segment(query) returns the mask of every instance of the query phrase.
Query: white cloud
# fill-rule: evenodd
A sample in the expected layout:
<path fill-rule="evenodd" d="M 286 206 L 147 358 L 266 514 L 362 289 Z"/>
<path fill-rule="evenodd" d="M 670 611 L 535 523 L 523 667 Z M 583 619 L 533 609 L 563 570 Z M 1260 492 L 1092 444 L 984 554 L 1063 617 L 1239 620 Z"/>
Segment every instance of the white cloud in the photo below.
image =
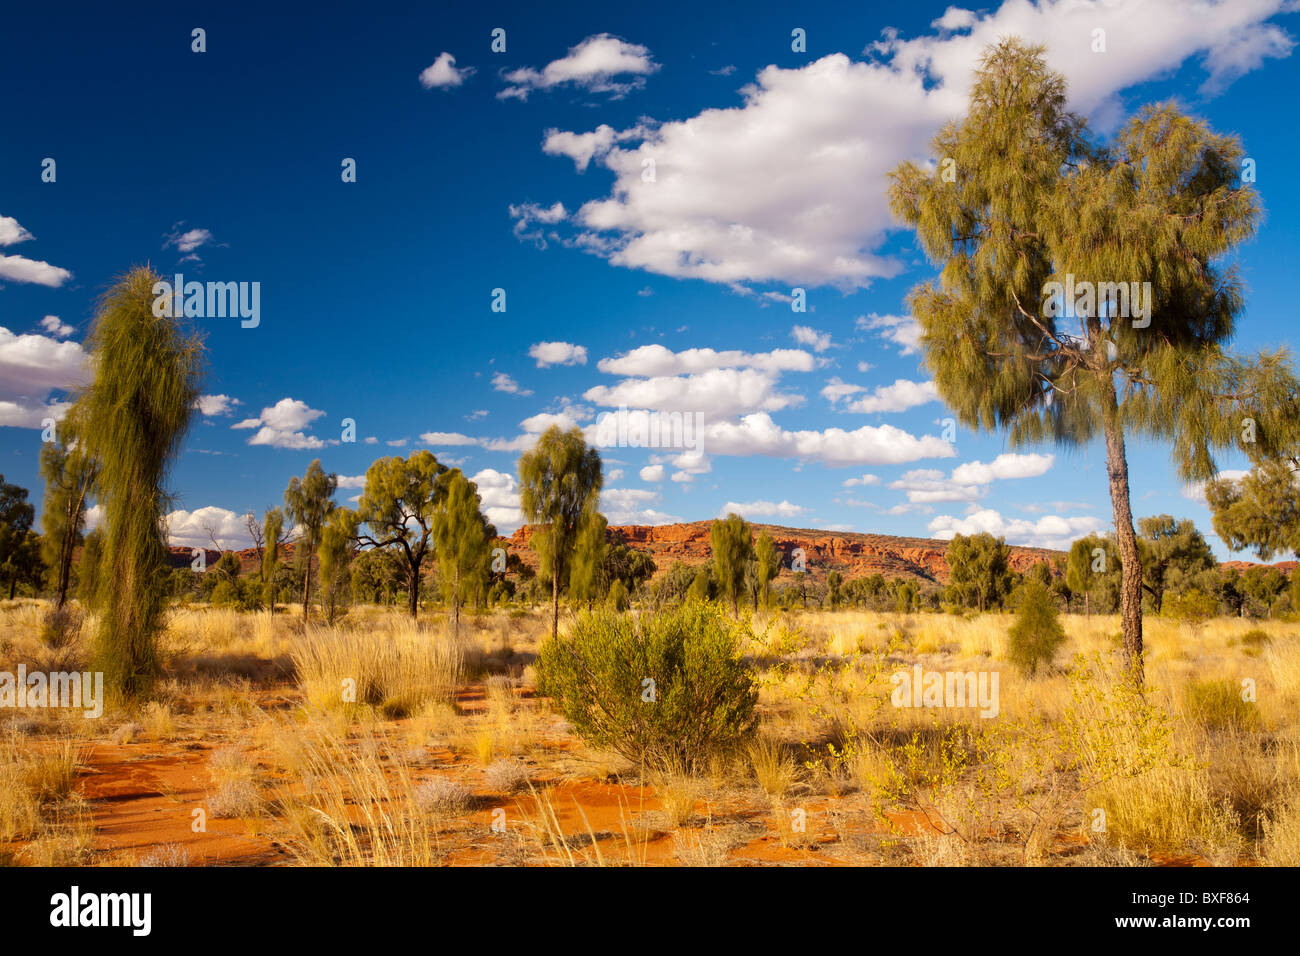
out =
<path fill-rule="evenodd" d="M 920 339 L 921 331 L 918 323 L 909 316 L 879 315 L 873 313 L 869 316 L 859 317 L 856 321 L 857 328 L 865 330 L 879 330 L 882 337 L 898 346 L 902 355 L 915 354 L 920 351 Z"/>
<path fill-rule="evenodd" d="M 198 548 L 212 548 L 214 537 L 225 549 L 241 549 L 254 546 L 246 525 L 246 515 L 215 506 L 207 506 L 191 511 L 180 509 L 170 512 L 164 518 L 169 542 L 172 546 Z M 209 528 L 214 533 L 211 537 L 208 532 Z"/>
<path fill-rule="evenodd" d="M 899 412 L 940 399 L 934 381 L 916 382 L 898 379 L 892 385 L 876 387 L 871 394 L 852 401 L 846 407 L 846 411 L 860 413 L 880 413 Z M 822 389 L 825 395 L 827 389 Z"/>
<path fill-rule="evenodd" d="M 765 500 L 760 500 L 746 503 L 728 501 L 719 512 L 719 517 L 724 517 L 732 512 L 748 518 L 778 516 L 784 518 L 796 517 L 806 513 L 808 509 L 794 504 L 786 500 L 777 503 Z"/>
<path fill-rule="evenodd" d="M 1004 453 L 988 464 L 977 461 L 965 463 L 954 469 L 952 473 L 952 481 L 963 484 L 987 484 L 993 481 L 1041 476 L 1051 469 L 1054 462 L 1054 456 L 1049 454 L 1026 454 Z"/>
<path fill-rule="evenodd" d="M 606 472 L 605 477 L 606 481 L 617 481 L 622 479 L 624 475 L 623 469 L 612 469 Z"/>
<path fill-rule="evenodd" d="M 938 470 L 924 469 L 910 471 L 890 484 L 890 488 L 906 491 L 910 503 L 932 503 L 958 501 L 973 502 L 983 495 L 983 486 L 999 480 L 1035 477 L 1045 474 L 1053 465 L 1054 455 L 1003 453 L 988 465 L 977 460 L 957 466 L 948 477 Z"/>
<path fill-rule="evenodd" d="M 960 518 L 948 515 L 937 516 L 929 522 L 928 529 L 938 539 L 949 540 L 957 534 L 970 535 L 984 532 L 1006 539 L 1009 544 L 1065 550 L 1078 538 L 1104 529 L 1103 522 L 1092 516 L 1045 516 L 1033 521 L 1025 519 L 1008 519 L 993 509 L 981 509 Z"/>
<path fill-rule="evenodd" d="M 43 285 L 49 287 L 59 287 L 72 276 L 71 272 L 43 261 L 34 260 L 18 255 L 0 255 L 0 279 L 7 279 L 16 282 Z M 0 216 L 0 246 L 7 246 L 31 240 L 35 237 L 12 217 Z"/>
<path fill-rule="evenodd" d="M 641 126 L 618 132 L 606 124 L 601 124 L 596 130 L 582 134 L 552 129 L 546 131 L 542 149 L 545 154 L 563 156 L 572 159 L 578 172 L 584 172 L 593 159 L 604 155 L 616 143 L 643 137 L 647 130 Z"/>
<path fill-rule="evenodd" d="M 530 390 L 522 389 L 516 381 L 509 375 L 502 372 L 498 372 L 492 376 L 491 383 L 494 390 L 511 394 L 516 394 L 522 396 L 529 396 L 534 393 Z"/>
<path fill-rule="evenodd" d="M 438 55 L 434 62 L 419 73 L 419 80 L 422 86 L 427 89 L 436 88 L 451 88 L 459 86 L 476 71 L 471 66 L 459 69 L 455 66 L 456 58 L 448 52 L 444 51 Z"/>
<path fill-rule="evenodd" d="M 574 241 L 620 266 L 729 284 L 762 282 L 858 288 L 901 271 L 902 264 L 880 250 L 894 225 L 883 186 L 888 172 L 902 160 L 927 156 L 929 140 L 940 125 L 965 111 L 968 92 L 981 52 L 1008 34 L 1046 45 L 1048 63 L 1067 77 L 1071 107 L 1093 116 L 1103 128 L 1121 117 L 1120 92 L 1138 83 L 1167 74 L 1190 58 L 1202 57 L 1211 89 L 1290 50 L 1291 39 L 1268 19 L 1288 9 L 1286 0 L 1246 0 L 1234 3 L 1163 0 L 1124 4 L 1078 0 L 1008 0 L 990 12 L 955 11 L 938 18 L 936 32 L 905 40 L 889 30 L 863 62 L 837 52 L 793 69 L 767 65 L 740 92 L 744 101 L 737 107 L 707 109 L 694 116 L 649 127 L 639 140 L 592 150 L 587 162 L 599 162 L 615 174 L 608 195 L 583 204 L 574 217 L 582 231 Z M 524 97 L 544 76 L 526 69 L 506 78 L 518 84 L 501 94 Z M 1089 39 L 1094 28 L 1105 28 L 1111 49 L 1104 56 L 1092 52 Z M 655 160 L 656 181 L 642 183 L 643 160 Z"/>
<path fill-rule="evenodd" d="M 714 369 L 703 373 L 681 376 L 663 376 L 641 379 L 627 379 L 613 386 L 594 386 L 583 393 L 583 397 L 600 405 L 665 411 L 698 412 L 716 418 L 752 411 L 775 411 L 800 405 L 804 400 L 802 396 L 777 390 L 775 375 L 752 369 Z"/>
<path fill-rule="evenodd" d="M 173 247 L 183 254 L 188 254 L 212 242 L 214 237 L 211 231 L 205 228 L 196 228 L 180 232 L 178 223 L 171 233 L 167 234 L 162 249 Z"/>
<path fill-rule="evenodd" d="M 541 228 L 533 228 L 533 224 L 552 225 L 565 220 L 567 213 L 562 203 L 558 201 L 548 208 L 535 203 L 512 204 L 508 206 L 509 216 L 516 221 L 512 233 L 519 239 L 533 242 L 540 249 L 547 248 L 546 235 Z M 549 234 L 549 238 L 558 239 L 558 235 L 552 230 Z"/>
<path fill-rule="evenodd" d="M 930 457 L 951 457 L 956 454 L 951 444 L 935 436 L 916 437 L 901 429 L 888 425 L 866 426 L 850 431 L 838 428 L 791 431 L 776 425 L 769 415 L 760 412 L 747 415 L 736 422 L 719 422 L 706 424 L 704 446 L 710 453 L 743 456 L 757 455 L 818 461 L 831 466 L 846 465 L 900 464 Z"/>
<path fill-rule="evenodd" d="M 865 390 L 864 386 L 844 382 L 838 377 L 832 377 L 821 391 L 821 395 L 833 405 L 837 404 L 841 399 Z"/>
<path fill-rule="evenodd" d="M 233 425 L 232 429 L 258 429 L 248 441 L 248 445 L 262 445 L 285 449 L 316 449 L 339 443 L 336 439 L 323 440 L 305 432 L 309 423 L 323 416 L 326 412 L 310 408 L 305 402 L 285 397 L 271 407 L 264 408 L 258 417 L 246 419 Z"/>
<path fill-rule="evenodd" d="M 62 322 L 58 316 L 51 315 L 47 315 L 42 318 L 40 324 L 41 328 L 57 339 L 67 338 L 75 331 L 74 327 Z"/>
<path fill-rule="evenodd" d="M 509 535 L 524 523 L 516 480 L 512 475 L 488 467 L 469 477 L 477 486 L 484 514 L 496 528 L 499 534 Z"/>
<path fill-rule="evenodd" d="M 812 371 L 817 361 L 809 353 L 795 349 L 778 349 L 765 353 L 748 353 L 736 350 L 716 351 L 710 348 L 694 348 L 675 353 L 662 345 L 652 344 L 639 347 L 616 357 L 602 359 L 596 364 L 599 370 L 608 374 L 639 377 L 669 376 L 703 372 L 725 368 L 752 368 L 771 373 L 790 371 Z"/>
<path fill-rule="evenodd" d="M 214 417 L 231 413 L 235 407 L 241 404 L 239 400 L 223 394 L 202 395 L 195 401 L 194 406 L 206 417 Z"/>
<path fill-rule="evenodd" d="M 337 475 L 337 487 L 340 489 L 364 489 L 366 480 L 366 476 L 363 474 L 354 476 Z"/>
<path fill-rule="evenodd" d="M 801 345 L 809 346 L 816 352 L 820 353 L 830 348 L 832 343 L 830 334 L 802 325 L 794 325 L 790 333 L 792 338 Z"/>
<path fill-rule="evenodd" d="M 428 445 L 451 446 L 467 446 L 481 444 L 480 439 L 469 436 L 456 432 L 441 432 L 431 431 L 420 434 L 421 441 Z"/>
<path fill-rule="evenodd" d="M 61 419 L 70 403 L 49 400 L 51 392 L 72 390 L 87 385 L 91 373 L 87 354 L 80 344 L 35 334 L 16 334 L 0 325 L 0 426 L 40 428 L 44 418 Z"/>
<path fill-rule="evenodd" d="M 0 215 L 0 246 L 7 246 L 30 240 L 34 238 L 32 234 L 19 224 L 15 218 Z"/>
<path fill-rule="evenodd" d="M 44 261 L 33 260 L 17 255 L 0 255 L 0 278 L 16 282 L 40 285 L 55 288 L 59 287 L 71 277 L 72 273 L 65 269 L 51 265 Z"/>
<path fill-rule="evenodd" d="M 881 478 L 873 474 L 865 474 L 860 477 L 846 479 L 842 484 L 843 488 L 880 485 Z"/>
<path fill-rule="evenodd" d="M 639 477 L 644 481 L 655 483 L 663 481 L 665 476 L 665 467 L 659 464 L 644 466 L 639 472 Z"/>
<path fill-rule="evenodd" d="M 569 85 L 594 93 L 609 93 L 611 99 L 617 99 L 644 85 L 644 78 L 659 69 L 646 47 L 629 43 L 608 34 L 599 34 L 588 37 L 569 50 L 567 56 L 551 62 L 540 70 L 526 67 L 507 72 L 504 76 L 509 86 L 498 94 L 498 98 L 526 100 L 531 91 Z"/>
<path fill-rule="evenodd" d="M 587 351 L 585 347 L 565 342 L 540 342 L 533 345 L 529 348 L 528 354 L 536 360 L 537 367 L 542 368 L 554 365 L 585 365 L 587 361 Z"/>

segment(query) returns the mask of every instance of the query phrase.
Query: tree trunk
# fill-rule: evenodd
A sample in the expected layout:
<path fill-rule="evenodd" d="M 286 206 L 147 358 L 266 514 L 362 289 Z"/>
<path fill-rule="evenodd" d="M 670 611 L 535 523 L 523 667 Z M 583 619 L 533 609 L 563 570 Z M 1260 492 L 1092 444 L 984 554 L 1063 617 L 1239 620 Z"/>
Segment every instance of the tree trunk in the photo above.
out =
<path fill-rule="evenodd" d="M 419 564 L 412 563 L 409 568 L 408 577 L 408 612 L 414 621 L 418 615 L 418 600 L 420 579 L 419 572 Z"/>
<path fill-rule="evenodd" d="M 558 634 L 558 603 L 559 589 L 558 584 L 559 574 L 558 561 L 553 561 L 552 576 L 552 622 L 551 637 L 554 639 Z"/>
<path fill-rule="evenodd" d="M 1126 670 L 1140 688 L 1144 680 L 1142 621 L 1142 571 L 1140 554 L 1131 509 L 1128 469 L 1124 438 L 1118 418 L 1118 405 L 1112 389 L 1107 395 L 1107 405 L 1104 411 L 1104 430 L 1110 491 L 1117 542 L 1121 564 L 1121 615 L 1123 646 Z"/>
<path fill-rule="evenodd" d="M 311 576 L 311 556 L 309 552 L 306 557 L 305 564 L 304 584 L 303 593 L 303 620 L 306 624 L 308 617 Z"/>

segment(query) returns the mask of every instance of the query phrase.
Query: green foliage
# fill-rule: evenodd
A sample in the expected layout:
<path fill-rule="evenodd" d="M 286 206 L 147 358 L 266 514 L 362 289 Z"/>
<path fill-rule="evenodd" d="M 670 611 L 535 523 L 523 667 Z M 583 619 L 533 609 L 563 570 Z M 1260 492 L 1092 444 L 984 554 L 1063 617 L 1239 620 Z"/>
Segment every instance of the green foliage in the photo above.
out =
<path fill-rule="evenodd" d="M 65 604 L 71 584 L 73 553 L 82 536 L 97 466 L 84 444 L 76 441 L 77 415 L 68 413 L 60 424 L 55 441 L 43 443 L 40 460 L 41 475 L 45 481 L 45 494 L 42 512 L 42 545 L 43 559 L 53 572 L 52 584 L 56 594 L 56 606 L 61 608 Z"/>
<path fill-rule="evenodd" d="M 332 497 L 337 488 L 337 474 L 326 474 L 317 458 L 309 466 L 303 478 L 292 477 L 285 493 L 284 498 L 288 517 L 302 528 L 301 535 L 295 547 L 295 558 L 304 576 L 302 593 L 303 619 L 307 620 L 310 604 L 312 557 L 320 547 L 322 534 L 328 520 L 336 507 Z"/>
<path fill-rule="evenodd" d="M 732 513 L 724 519 L 715 520 L 710 527 L 711 558 L 714 577 L 719 594 L 731 603 L 733 615 L 738 615 L 738 603 L 744 584 L 746 565 L 753 557 L 752 531 L 749 524 L 739 515 Z"/>
<path fill-rule="evenodd" d="M 781 563 L 781 553 L 769 532 L 765 528 L 759 535 L 754 547 L 756 588 L 755 606 L 767 607 L 770 600 L 770 582 L 778 576 Z"/>
<path fill-rule="evenodd" d="M 544 537 L 540 536 L 545 548 L 538 553 L 544 560 L 544 573 L 550 573 L 552 591 L 552 638 L 558 634 L 559 593 L 581 529 L 596 511 L 603 480 L 600 457 L 596 449 L 588 447 L 580 429 L 575 427 L 566 432 L 553 425 L 544 432 L 533 449 L 523 454 L 518 463 L 521 509 L 528 522 L 547 526 Z"/>
<path fill-rule="evenodd" d="M 549 696 L 580 737 L 593 746 L 607 749 L 659 769 L 699 766 L 715 754 L 733 752 L 751 738 L 757 723 L 755 709 L 758 695 L 752 671 L 741 655 L 746 630 L 709 605 L 691 601 L 682 607 L 654 615 L 622 615 L 606 611 L 582 614 L 567 634 L 544 641 L 537 664 L 540 693 Z"/>
<path fill-rule="evenodd" d="M 330 514 L 321 530 L 318 557 L 322 611 L 328 624 L 333 625 L 345 614 L 350 590 L 350 564 L 358 520 L 357 514 L 346 508 L 336 508 Z"/>
<path fill-rule="evenodd" d="M 481 500 L 475 483 L 471 481 L 458 469 L 453 469 L 440 479 L 443 489 L 442 503 L 435 513 L 434 530 L 443 596 L 449 604 L 454 633 L 459 634 L 460 609 L 469 597 L 484 592 L 490 566 L 492 545 L 497 533 L 481 511 Z"/>
<path fill-rule="evenodd" d="M 13 597 L 14 591 L 19 580 L 31 577 L 39 561 L 39 551 L 34 555 L 32 546 L 36 541 L 30 537 L 34 514 L 33 504 L 28 503 L 28 489 L 4 481 L 4 476 L 0 473 L 0 580 L 8 585 L 9 597 Z"/>
<path fill-rule="evenodd" d="M 1011 589 L 1012 577 L 1009 566 L 1010 550 L 1003 538 L 995 538 L 989 533 L 979 533 L 971 536 L 955 535 L 947 548 L 946 559 L 950 570 L 949 601 L 969 607 L 974 607 L 982 612 L 996 606 L 1001 607 Z"/>
<path fill-rule="evenodd" d="M 568 585 L 571 599 L 577 604 L 590 607 L 599 600 L 606 586 L 604 578 L 604 564 L 607 551 L 606 531 L 607 521 L 604 515 L 593 512 L 587 515 L 578 533 L 570 568 Z"/>
<path fill-rule="evenodd" d="M 1300 496 L 1297 492 L 1297 474 L 1300 464 L 1293 457 L 1264 460 L 1239 480 L 1219 478 L 1206 484 L 1205 495 L 1212 513 L 1214 530 L 1232 551 L 1252 548 L 1263 561 L 1271 561 L 1278 553 L 1291 552 L 1300 553 Z"/>
<path fill-rule="evenodd" d="M 606 601 L 609 608 L 616 612 L 623 612 L 628 610 L 630 604 L 628 591 L 621 579 L 615 579 L 610 586 Z"/>
<path fill-rule="evenodd" d="M 1138 523 L 1144 587 L 1151 593 L 1153 611 L 1160 613 L 1166 589 L 1180 590 L 1199 573 L 1213 569 L 1217 563 L 1205 539 L 1190 520 L 1177 521 L 1167 514 L 1141 519 Z"/>
<path fill-rule="evenodd" d="M 1250 731 L 1258 729 L 1260 722 L 1257 706 L 1243 698 L 1241 687 L 1231 679 L 1193 679 L 1184 686 L 1184 710 L 1189 718 L 1207 728 L 1215 730 L 1239 730 Z"/>
<path fill-rule="evenodd" d="M 163 517 L 170 502 L 163 484 L 188 429 L 199 392 L 202 344 L 181 330 L 174 318 L 154 315 L 154 285 L 161 279 L 149 268 L 135 268 L 115 284 L 102 299 L 88 343 L 94 369 L 93 381 L 78 401 L 79 437 L 99 466 L 95 490 L 103 509 L 103 566 L 99 574 L 102 613 L 95 642 L 93 668 L 104 672 L 106 687 L 129 699 L 147 694 L 159 670 L 157 639 L 162 629 L 168 579 L 168 566 Z"/>
<path fill-rule="evenodd" d="M 409 614 L 414 618 L 418 615 L 422 568 L 434 545 L 433 538 L 437 512 L 445 500 L 447 467 L 439 463 L 428 450 L 418 450 L 405 459 L 395 456 L 378 459 L 367 469 L 365 487 L 357 507 L 359 523 L 367 527 L 368 532 L 359 535 L 360 542 L 373 548 L 392 549 L 403 560 Z"/>
<path fill-rule="evenodd" d="M 1190 626 L 1198 627 L 1217 614 L 1218 603 L 1214 596 L 1194 589 L 1171 597 L 1164 602 L 1163 615 Z"/>
<path fill-rule="evenodd" d="M 1254 233 L 1261 209 L 1256 192 L 1239 178 L 1243 150 L 1236 137 L 1217 135 L 1170 104 L 1144 108 L 1106 145 L 1093 145 L 1083 119 L 1069 112 L 1064 79 L 1048 67 L 1044 49 L 1007 37 L 985 52 L 975 76 L 965 116 L 944 126 L 933 140 L 934 169 L 906 161 L 892 172 L 889 196 L 893 212 L 916 230 L 919 243 L 942 272 L 914 289 L 908 299 L 939 394 L 964 424 L 977 429 L 1005 429 L 1013 447 L 1047 442 L 1077 448 L 1104 434 L 1118 548 L 1129 571 L 1121 586 L 1126 659 L 1140 682 L 1142 654 L 1140 560 L 1132 519 L 1124 434 L 1133 433 L 1168 443 L 1184 480 L 1206 480 L 1215 474 L 1214 452 L 1240 445 L 1242 419 L 1256 420 L 1260 451 L 1295 432 L 1286 422 L 1296 384 L 1281 354 L 1242 359 L 1223 351 L 1243 304 L 1242 283 L 1225 256 Z M 1150 283 L 1149 310 L 1121 312 L 1132 283 Z M 1063 302 L 1065 287 L 1099 292 Z"/>
<path fill-rule="evenodd" d="M 1021 671 L 1029 675 L 1035 674 L 1040 666 L 1050 667 L 1057 651 L 1067 638 L 1058 616 L 1058 612 L 1050 591 L 1038 579 L 1030 578 L 1022 585 L 1017 594 L 1017 608 L 1016 619 L 1009 631 L 1008 659 Z"/>

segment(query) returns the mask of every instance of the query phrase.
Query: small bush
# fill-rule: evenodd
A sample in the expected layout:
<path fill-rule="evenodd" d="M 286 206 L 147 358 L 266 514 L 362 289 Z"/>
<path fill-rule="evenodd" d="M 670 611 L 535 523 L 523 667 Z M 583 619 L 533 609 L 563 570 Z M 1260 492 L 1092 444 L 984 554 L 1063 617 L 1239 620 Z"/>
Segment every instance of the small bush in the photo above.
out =
<path fill-rule="evenodd" d="M 529 782 L 529 773 L 525 763 L 516 759 L 508 758 L 495 761 L 484 770 L 484 778 L 488 786 L 495 792 L 509 794 L 524 787 Z"/>
<path fill-rule="evenodd" d="M 1240 729 L 1245 730 L 1257 729 L 1259 720 L 1258 712 L 1253 704 L 1243 699 L 1240 686 L 1230 679 L 1191 680 L 1184 688 L 1184 709 L 1190 719 L 1209 729 L 1224 730 Z"/>
<path fill-rule="evenodd" d="M 1040 666 L 1050 666 L 1055 654 L 1066 638 L 1065 631 L 1059 621 L 1057 608 L 1048 589 L 1036 579 L 1030 579 L 1020 588 L 1016 620 L 1009 632 L 1008 656 L 1012 663 L 1024 673 L 1033 675 Z"/>
<path fill-rule="evenodd" d="M 420 784 L 412 793 L 412 801 L 418 810 L 436 816 L 449 816 L 462 813 L 468 809 L 472 801 L 472 793 L 467 787 L 455 781 L 441 777 L 436 777 Z"/>
<path fill-rule="evenodd" d="M 580 615 L 568 633 L 543 643 L 537 664 L 540 694 L 550 697 L 577 734 L 591 745 L 664 770 L 678 767 L 693 769 L 706 764 L 710 756 L 742 748 L 755 733 L 757 692 L 750 666 L 740 657 L 744 625 L 730 620 L 712 605 L 694 602 L 657 615 L 621 616 L 604 611 Z"/>

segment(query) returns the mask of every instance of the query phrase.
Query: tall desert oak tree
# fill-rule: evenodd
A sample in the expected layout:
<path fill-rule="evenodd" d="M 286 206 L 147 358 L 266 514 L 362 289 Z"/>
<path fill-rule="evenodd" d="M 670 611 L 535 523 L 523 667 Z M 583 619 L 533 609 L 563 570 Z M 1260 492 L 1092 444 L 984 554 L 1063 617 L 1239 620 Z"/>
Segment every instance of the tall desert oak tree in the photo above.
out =
<path fill-rule="evenodd" d="M 96 494 L 103 511 L 99 606 L 101 613 L 93 653 L 95 670 L 102 670 L 111 691 L 128 699 L 146 695 L 158 673 L 157 637 L 163 626 L 168 566 L 164 516 L 170 499 L 163 485 L 190 424 L 201 383 L 202 345 L 198 338 L 180 327 L 174 318 L 155 315 L 153 287 L 160 277 L 147 267 L 134 268 L 102 297 L 88 343 L 93 371 L 91 383 L 77 400 L 78 439 L 97 463 Z"/>
<path fill-rule="evenodd" d="M 295 558 L 303 567 L 303 620 L 307 621 L 309 613 L 312 559 L 320 547 L 324 529 L 336 507 L 332 499 L 338 484 L 337 474 L 325 473 L 318 458 L 310 464 L 303 478 L 291 477 L 284 496 L 287 516 L 302 529 L 295 547 Z"/>
<path fill-rule="evenodd" d="M 543 574 L 549 569 L 552 585 L 552 639 L 558 634 L 559 593 L 560 586 L 580 533 L 586 523 L 595 520 L 603 480 L 600 456 L 596 449 L 588 447 L 580 429 L 575 427 L 566 432 L 553 424 L 540 438 L 533 448 L 521 456 L 518 465 L 521 507 L 526 520 L 532 524 L 547 526 L 534 539 L 542 558 Z"/>
<path fill-rule="evenodd" d="M 423 564 L 433 550 L 436 513 L 446 497 L 447 466 L 440 464 L 431 452 L 420 449 L 405 459 L 395 456 L 378 459 L 367 469 L 364 490 L 357 507 L 357 516 L 367 532 L 358 534 L 358 543 L 374 548 L 392 548 L 400 552 L 405 562 L 408 596 L 408 610 L 413 620 L 418 614 L 419 589 Z"/>
<path fill-rule="evenodd" d="M 1236 272 L 1221 258 L 1255 231 L 1260 208 L 1254 191 L 1239 180 L 1244 152 L 1235 137 L 1217 135 L 1170 104 L 1143 108 L 1107 146 L 1090 144 L 1084 120 L 1067 111 L 1065 81 L 1045 65 L 1043 49 L 1011 38 L 986 50 L 976 73 L 966 116 L 943 127 L 934 140 L 935 168 L 905 162 L 890 174 L 889 202 L 942 272 L 913 290 L 908 299 L 939 394 L 965 424 L 976 429 L 1005 429 L 1015 447 L 1045 442 L 1074 447 L 1103 438 L 1121 574 L 1121 616 L 1125 662 L 1135 682 L 1142 683 L 1142 567 L 1132 513 L 1125 441 L 1130 434 L 1169 443 L 1182 478 L 1203 481 L 1216 473 L 1212 451 L 1241 444 L 1242 420 L 1252 419 L 1265 442 L 1280 435 L 1278 399 L 1289 391 L 1290 371 L 1280 354 L 1241 359 L 1223 351 L 1244 300 Z"/>

